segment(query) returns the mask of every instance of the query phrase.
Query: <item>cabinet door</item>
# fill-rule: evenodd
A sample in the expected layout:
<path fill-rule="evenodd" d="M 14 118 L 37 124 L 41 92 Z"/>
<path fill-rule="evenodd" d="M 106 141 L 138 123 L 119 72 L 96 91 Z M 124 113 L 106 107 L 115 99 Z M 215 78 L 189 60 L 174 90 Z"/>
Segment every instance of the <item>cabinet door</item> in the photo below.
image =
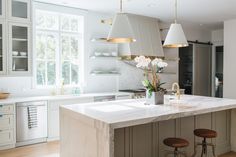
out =
<path fill-rule="evenodd" d="M 0 18 L 5 18 L 6 8 L 6 0 L 0 0 Z"/>
<path fill-rule="evenodd" d="M 6 45 L 5 30 L 5 22 L 1 21 L 0 22 L 0 74 L 6 74 L 6 62 L 7 64 L 6 59 L 7 59 L 6 52 Z"/>
<path fill-rule="evenodd" d="M 30 22 L 31 20 L 31 12 L 30 14 L 31 6 L 31 1 L 29 0 L 9 0 L 8 6 L 9 10 L 9 19 L 16 21 L 23 22 Z"/>
<path fill-rule="evenodd" d="M 72 99 L 56 101 L 49 101 L 48 106 L 48 135 L 49 141 L 51 140 L 55 140 L 59 139 L 59 123 L 60 119 L 59 114 L 59 109 L 60 105 L 69 105 L 73 104 L 86 103 L 93 102 L 93 97 L 89 97 L 91 98 L 82 98 Z"/>
<path fill-rule="evenodd" d="M 30 26 L 26 24 L 10 23 L 9 26 L 9 72 L 10 75 L 14 75 L 18 76 L 25 75 L 31 75 L 31 50 L 31 43 L 30 34 L 31 30 Z"/>

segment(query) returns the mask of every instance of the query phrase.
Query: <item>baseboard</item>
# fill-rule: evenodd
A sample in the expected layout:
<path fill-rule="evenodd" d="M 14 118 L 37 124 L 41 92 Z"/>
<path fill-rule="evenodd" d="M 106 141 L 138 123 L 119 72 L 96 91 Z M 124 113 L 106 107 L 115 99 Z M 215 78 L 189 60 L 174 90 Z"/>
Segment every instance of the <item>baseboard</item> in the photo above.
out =
<path fill-rule="evenodd" d="M 16 143 L 16 147 L 18 147 L 28 145 L 34 144 L 47 142 L 47 139 L 45 138 L 42 138 L 38 139 L 31 140 L 19 142 Z"/>
<path fill-rule="evenodd" d="M 221 155 L 227 153 L 231 151 L 231 146 L 229 145 L 220 146 L 216 145 L 216 153 L 217 155 Z"/>
<path fill-rule="evenodd" d="M 47 138 L 47 142 L 59 141 L 61 139 L 58 137 L 54 137 L 50 138 Z"/>
<path fill-rule="evenodd" d="M 231 146 L 231 151 L 236 152 L 236 146 Z"/>
<path fill-rule="evenodd" d="M 15 148 L 15 144 L 9 144 L 11 145 L 1 146 L 0 145 L 0 150 L 5 150 Z"/>

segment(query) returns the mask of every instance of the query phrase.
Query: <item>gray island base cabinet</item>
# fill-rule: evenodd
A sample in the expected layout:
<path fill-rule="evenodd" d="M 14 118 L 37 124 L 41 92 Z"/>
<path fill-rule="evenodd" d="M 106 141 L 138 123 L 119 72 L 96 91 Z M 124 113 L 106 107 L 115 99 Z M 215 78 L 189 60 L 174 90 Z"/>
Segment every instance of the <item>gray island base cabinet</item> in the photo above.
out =
<path fill-rule="evenodd" d="M 60 135 L 61 141 L 61 157 L 142 157 L 164 157 L 165 151 L 171 149 L 163 145 L 163 139 L 169 137 L 181 137 L 188 140 L 191 144 L 185 150 L 190 157 L 193 154 L 195 142 L 200 142 L 202 139 L 194 137 L 193 132 L 194 128 L 205 128 L 217 130 L 218 137 L 209 142 L 215 143 L 217 155 L 223 154 L 235 150 L 236 137 L 233 131 L 235 132 L 236 123 L 235 119 L 236 100 L 194 96 L 183 96 L 181 103 L 177 104 L 158 106 L 146 106 L 142 105 L 146 100 L 129 100 L 113 102 L 96 103 L 64 106 L 60 107 L 60 127 L 61 131 Z M 197 156 L 200 156 L 200 148 Z M 210 157 L 212 156 L 210 149 L 209 151 Z"/>

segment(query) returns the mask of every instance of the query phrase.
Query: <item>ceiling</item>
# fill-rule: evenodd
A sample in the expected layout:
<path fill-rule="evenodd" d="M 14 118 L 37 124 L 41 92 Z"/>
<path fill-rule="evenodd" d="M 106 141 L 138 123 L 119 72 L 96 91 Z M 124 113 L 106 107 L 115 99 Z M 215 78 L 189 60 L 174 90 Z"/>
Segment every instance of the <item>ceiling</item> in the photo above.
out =
<path fill-rule="evenodd" d="M 197 26 L 206 28 L 211 29 L 215 29 L 223 27 L 223 21 L 231 19 L 236 18 L 236 0 L 178 0 L 178 18 L 181 23 L 185 25 Z M 174 13 L 174 0 L 124 0 L 124 12 L 132 13 L 137 14 L 159 18 L 162 22 L 168 22 L 168 23 L 173 21 Z M 38 1 L 63 5 L 73 7 L 94 11 L 106 13 L 116 13 L 119 9 L 119 0 L 36 0 Z"/>

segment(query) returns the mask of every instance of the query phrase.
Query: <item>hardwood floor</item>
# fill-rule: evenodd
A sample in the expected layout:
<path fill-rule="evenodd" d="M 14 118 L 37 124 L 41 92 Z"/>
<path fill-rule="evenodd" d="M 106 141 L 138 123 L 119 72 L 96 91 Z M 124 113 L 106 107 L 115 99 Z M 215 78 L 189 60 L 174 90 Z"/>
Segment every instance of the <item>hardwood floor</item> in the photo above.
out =
<path fill-rule="evenodd" d="M 221 157 L 236 157 L 236 153 L 232 152 L 228 153 L 224 155 L 220 156 Z"/>
<path fill-rule="evenodd" d="M 8 150 L 0 151 L 0 157 L 59 157 L 59 148 L 60 150 L 59 142 L 48 142 L 50 143 L 46 143 L 34 145 L 23 147 L 21 147 L 13 149 Z M 236 153 L 232 152 L 231 152 L 221 156 L 219 157 L 236 157 Z"/>
<path fill-rule="evenodd" d="M 50 143 L 45 143 L 34 145 L 32 145 L 24 147 L 20 147 L 13 149 L 8 150 L 0 151 L 0 157 L 59 157 L 59 148 L 60 150 L 59 142 L 48 142 Z"/>

